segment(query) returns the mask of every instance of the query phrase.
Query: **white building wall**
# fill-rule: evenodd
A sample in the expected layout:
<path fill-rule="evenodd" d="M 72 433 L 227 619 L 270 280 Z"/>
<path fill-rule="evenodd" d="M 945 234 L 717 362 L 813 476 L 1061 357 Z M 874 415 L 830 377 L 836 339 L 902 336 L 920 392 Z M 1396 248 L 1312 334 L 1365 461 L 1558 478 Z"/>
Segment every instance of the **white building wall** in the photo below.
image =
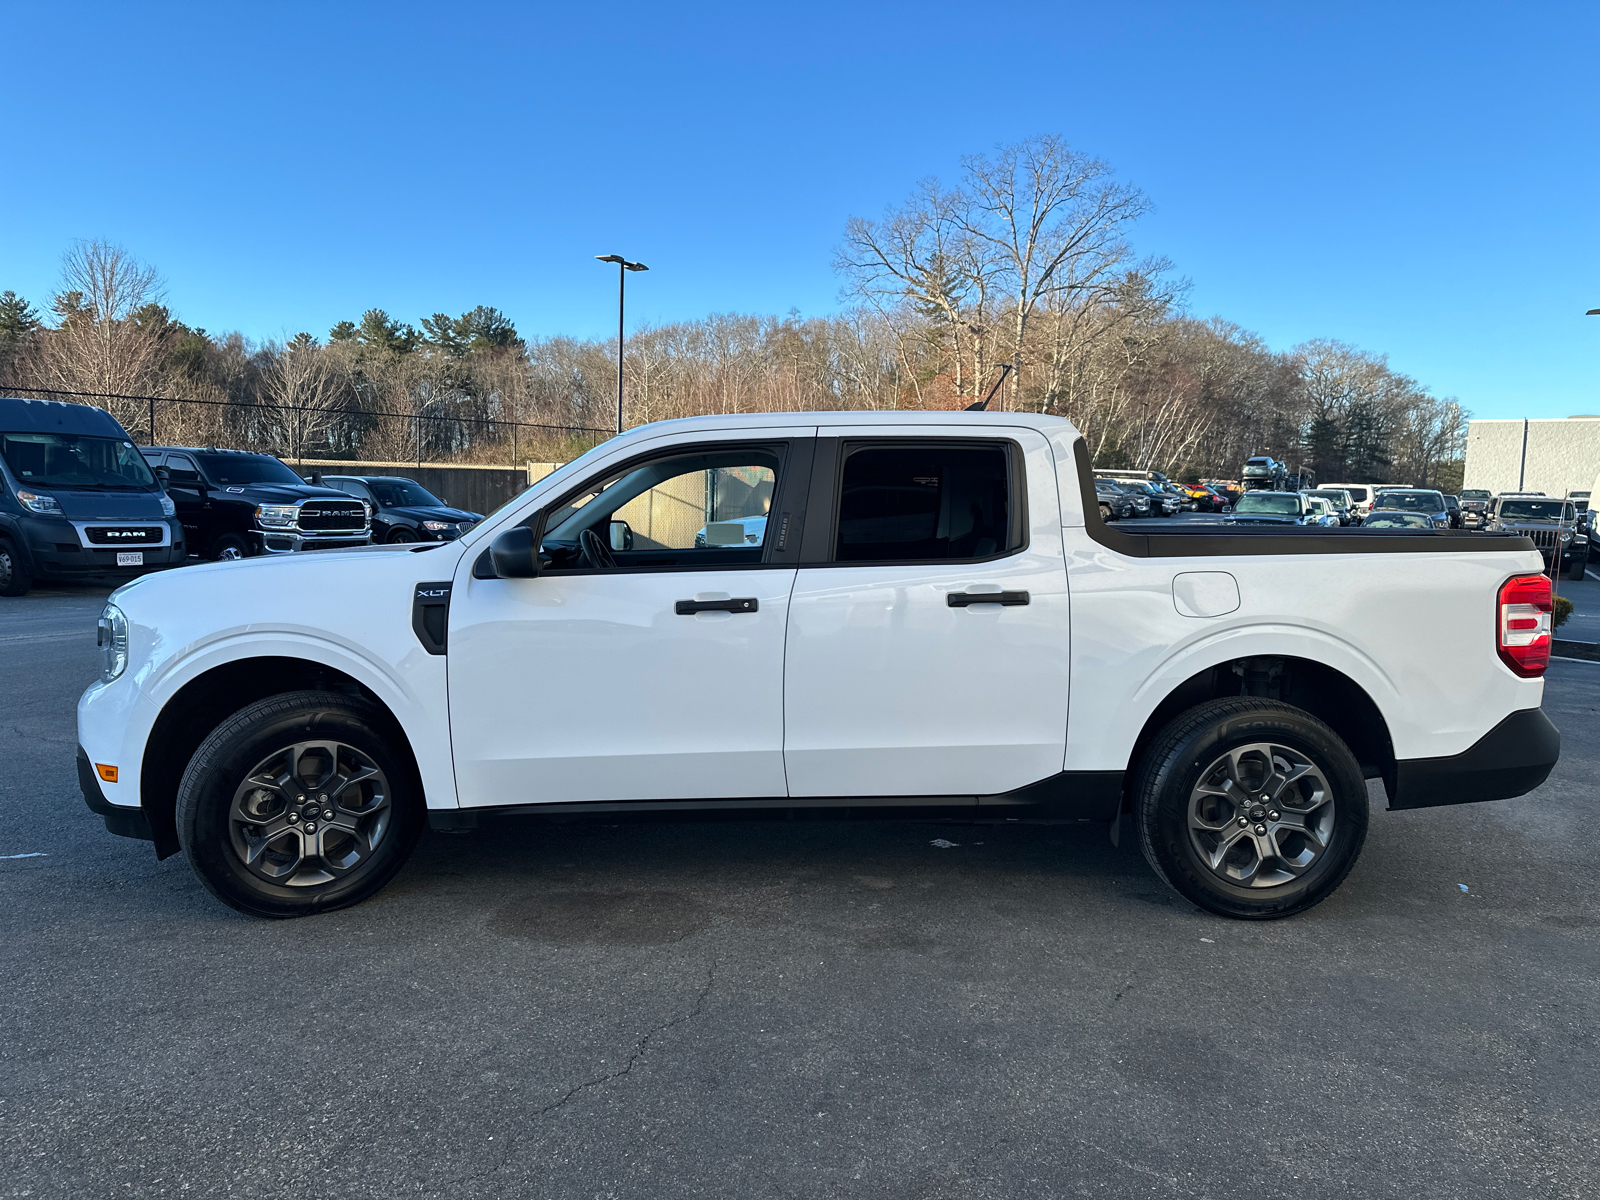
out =
<path fill-rule="evenodd" d="M 1463 488 L 1482 488 L 1494 493 L 1519 490 L 1528 490 L 1559 496 L 1570 490 L 1594 490 L 1600 476 L 1600 418 L 1579 418 L 1536 420 L 1474 420 L 1469 423 Z M 1524 467 L 1524 431 L 1526 426 L 1526 458 Z"/>

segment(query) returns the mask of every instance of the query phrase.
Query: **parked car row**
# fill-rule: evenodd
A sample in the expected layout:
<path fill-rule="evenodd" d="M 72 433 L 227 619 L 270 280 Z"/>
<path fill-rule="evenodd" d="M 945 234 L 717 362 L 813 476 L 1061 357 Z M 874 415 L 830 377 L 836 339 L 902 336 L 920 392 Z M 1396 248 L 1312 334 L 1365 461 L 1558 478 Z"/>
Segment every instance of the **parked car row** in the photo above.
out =
<path fill-rule="evenodd" d="M 450 507 L 410 480 L 396 477 L 334 476 L 309 482 L 271 454 L 188 446 L 139 447 L 109 412 L 88 405 L 0 397 L 0 595 L 25 595 L 35 579 L 120 583 L 147 572 L 182 565 L 193 559 L 220 561 L 373 543 L 453 540 L 482 519 L 479 514 Z"/>
<path fill-rule="evenodd" d="M 1095 484 L 1102 519 L 1113 520 L 1147 516 L 1173 516 L 1182 511 L 1217 513 L 1229 511 L 1232 507 L 1229 498 L 1205 484 L 1173 484 L 1158 472 L 1149 472 L 1149 479 L 1096 475 Z"/>

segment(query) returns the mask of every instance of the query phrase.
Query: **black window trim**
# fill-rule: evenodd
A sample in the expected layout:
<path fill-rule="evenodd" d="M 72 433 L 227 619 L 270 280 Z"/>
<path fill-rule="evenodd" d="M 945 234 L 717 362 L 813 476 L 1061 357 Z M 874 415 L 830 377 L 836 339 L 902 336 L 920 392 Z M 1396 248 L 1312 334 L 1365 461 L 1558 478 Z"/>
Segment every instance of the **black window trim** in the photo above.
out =
<path fill-rule="evenodd" d="M 1023 447 L 1013 438 L 1001 436 L 934 436 L 902 433 L 862 434 L 853 432 L 847 436 L 818 438 L 810 489 L 814 500 L 807 518 L 799 568 L 808 570 L 820 567 L 947 566 L 989 563 L 1025 554 L 1031 546 L 1031 531 Z M 1009 541 L 1017 544 L 996 554 L 976 558 L 936 559 L 836 560 L 838 510 L 844 463 L 852 449 L 893 443 L 898 446 L 949 448 L 953 444 L 1004 448 L 1007 455 Z"/>
<path fill-rule="evenodd" d="M 777 533 L 765 539 L 761 561 L 741 563 L 693 563 L 665 566 L 644 565 L 609 568 L 562 568 L 549 571 L 550 577 L 602 576 L 791 569 L 798 565 L 801 535 L 805 525 L 806 496 L 810 488 L 811 460 L 817 438 L 803 435 L 768 438 L 747 438 L 680 443 L 645 451 L 589 476 L 532 512 L 517 524 L 536 528 L 541 542 L 547 516 L 590 488 L 597 481 L 620 475 L 652 461 L 701 453 L 759 449 L 777 453 L 779 463 L 771 512 L 779 514 Z M 785 517 L 790 525 L 787 538 L 782 538 Z M 783 551 L 777 550 L 779 540 L 786 542 Z"/>

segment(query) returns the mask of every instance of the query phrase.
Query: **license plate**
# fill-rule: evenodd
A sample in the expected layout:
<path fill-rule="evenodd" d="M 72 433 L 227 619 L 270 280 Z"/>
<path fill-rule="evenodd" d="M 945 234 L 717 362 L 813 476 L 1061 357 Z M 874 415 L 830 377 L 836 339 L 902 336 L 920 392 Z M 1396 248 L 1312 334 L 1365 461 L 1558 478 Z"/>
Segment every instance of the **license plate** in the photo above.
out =
<path fill-rule="evenodd" d="M 125 552 L 117 552 L 116 561 L 118 567 L 140 566 L 144 565 L 144 556 L 142 551 Z"/>

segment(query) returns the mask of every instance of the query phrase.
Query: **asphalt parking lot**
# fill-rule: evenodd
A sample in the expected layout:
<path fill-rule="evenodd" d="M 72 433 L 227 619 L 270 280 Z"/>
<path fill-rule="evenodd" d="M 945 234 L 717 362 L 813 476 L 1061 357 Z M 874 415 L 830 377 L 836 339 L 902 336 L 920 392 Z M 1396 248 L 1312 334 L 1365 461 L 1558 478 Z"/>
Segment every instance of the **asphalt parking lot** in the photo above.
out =
<path fill-rule="evenodd" d="M 44 590 L 0 604 L 0 668 L 11 689 L 0 744 L 0 1017 L 0 1196 L 458 1197 L 1593 1196 L 1600 1154 L 1600 838 L 1595 821 L 1600 663 L 1554 662 L 1545 706 L 1564 733 L 1563 759 L 1534 795 L 1497 804 L 1375 815 L 1363 859 L 1333 899 L 1297 920 L 1249 925 L 1206 917 L 1165 891 L 1130 844 L 1115 850 L 1098 827 L 848 823 L 542 824 L 429 836 L 394 885 L 359 909 L 283 924 L 245 918 L 215 903 L 179 857 L 158 864 L 148 845 L 110 836 L 77 795 L 73 704 L 96 670 L 93 621 L 104 592 Z"/>

